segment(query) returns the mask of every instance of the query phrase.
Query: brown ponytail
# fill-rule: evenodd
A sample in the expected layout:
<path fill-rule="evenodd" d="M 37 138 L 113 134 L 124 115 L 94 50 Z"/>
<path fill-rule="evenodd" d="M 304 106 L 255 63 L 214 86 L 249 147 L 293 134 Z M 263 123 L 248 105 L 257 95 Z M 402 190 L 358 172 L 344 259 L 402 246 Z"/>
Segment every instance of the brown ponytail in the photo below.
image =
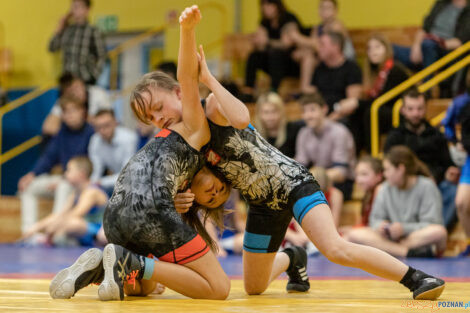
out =
<path fill-rule="evenodd" d="M 431 172 L 425 164 L 420 160 L 416 156 L 408 147 L 400 145 L 391 148 L 385 157 L 393 166 L 398 167 L 399 164 L 403 164 L 405 168 L 405 175 L 408 176 L 415 175 L 419 175 L 428 177 L 432 178 Z"/>

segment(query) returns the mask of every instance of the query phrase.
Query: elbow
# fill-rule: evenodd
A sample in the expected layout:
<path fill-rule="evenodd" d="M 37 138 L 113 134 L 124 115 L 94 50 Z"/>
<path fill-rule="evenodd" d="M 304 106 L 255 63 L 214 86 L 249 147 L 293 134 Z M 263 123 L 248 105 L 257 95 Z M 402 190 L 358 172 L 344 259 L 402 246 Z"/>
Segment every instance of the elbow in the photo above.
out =
<path fill-rule="evenodd" d="M 232 123 L 232 127 L 236 128 L 237 129 L 244 129 L 248 127 L 250 123 L 250 121 L 248 120 L 238 120 Z"/>
<path fill-rule="evenodd" d="M 232 127 L 239 129 L 243 129 L 249 126 L 250 122 L 251 122 L 249 112 L 247 108 L 245 106 L 244 110 L 245 109 L 243 113 L 239 115 L 235 121 L 231 121 Z"/>

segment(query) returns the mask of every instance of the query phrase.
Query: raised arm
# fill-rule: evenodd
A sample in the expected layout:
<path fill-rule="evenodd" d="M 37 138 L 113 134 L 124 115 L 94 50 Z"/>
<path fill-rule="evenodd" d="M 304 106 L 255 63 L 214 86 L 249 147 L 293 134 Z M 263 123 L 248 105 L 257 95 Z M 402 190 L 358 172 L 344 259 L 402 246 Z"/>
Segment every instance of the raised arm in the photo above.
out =
<path fill-rule="evenodd" d="M 198 63 L 196 47 L 195 28 L 201 19 L 201 14 L 197 6 L 196 5 L 185 9 L 181 15 L 179 20 L 180 24 L 180 43 L 178 61 L 177 79 L 181 87 L 181 100 L 183 109 L 182 112 L 183 123 L 190 131 L 194 132 L 200 129 L 207 123 L 203 109 L 200 102 L 198 83 Z"/>
<path fill-rule="evenodd" d="M 244 103 L 243 103 L 229 92 L 209 71 L 202 46 L 200 46 L 199 66 L 200 68 L 200 81 L 208 87 L 212 91 L 213 95 L 210 95 L 207 99 L 207 108 L 206 113 L 208 118 L 216 124 L 224 126 L 231 126 L 235 128 L 242 129 L 246 128 L 250 122 L 250 115 L 248 110 Z"/>

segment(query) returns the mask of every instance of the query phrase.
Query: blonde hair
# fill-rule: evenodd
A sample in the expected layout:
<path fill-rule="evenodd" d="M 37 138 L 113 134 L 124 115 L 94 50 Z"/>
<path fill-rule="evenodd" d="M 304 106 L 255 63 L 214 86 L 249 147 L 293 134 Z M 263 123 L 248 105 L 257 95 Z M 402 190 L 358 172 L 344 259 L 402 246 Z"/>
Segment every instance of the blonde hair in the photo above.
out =
<path fill-rule="evenodd" d="M 364 90 L 368 90 L 373 86 L 374 82 L 377 77 L 378 73 L 382 67 L 386 60 L 393 58 L 393 49 L 391 44 L 387 37 L 380 33 L 374 33 L 369 37 L 367 41 L 367 45 L 372 40 L 376 40 L 384 46 L 386 51 L 385 56 L 383 62 L 379 64 L 378 68 L 375 70 L 371 67 L 373 67 L 368 57 L 364 63 L 363 68 L 363 82 Z"/>
<path fill-rule="evenodd" d="M 254 122 L 256 128 L 263 138 L 267 138 L 267 131 L 263 123 L 260 118 L 260 112 L 264 104 L 268 103 L 274 106 L 281 116 L 280 120 L 278 133 L 274 146 L 278 148 L 284 144 L 286 140 L 286 127 L 287 123 L 285 111 L 285 106 L 283 101 L 281 97 L 277 93 L 273 92 L 268 92 L 260 95 L 256 103 L 255 111 L 256 111 Z"/>
<path fill-rule="evenodd" d="M 138 119 L 145 124 L 149 125 L 151 122 L 148 118 L 147 113 L 147 109 L 146 102 L 143 96 L 146 93 L 151 96 L 151 89 L 155 88 L 159 88 L 169 92 L 179 88 L 178 82 L 166 73 L 159 71 L 154 71 L 144 75 L 134 88 L 131 94 L 130 99 L 130 105 L 132 110 Z"/>
<path fill-rule="evenodd" d="M 93 167 L 92 163 L 88 157 L 84 156 L 77 156 L 72 158 L 67 162 L 72 163 L 74 163 L 86 176 L 88 178 L 90 177 L 93 171 Z"/>

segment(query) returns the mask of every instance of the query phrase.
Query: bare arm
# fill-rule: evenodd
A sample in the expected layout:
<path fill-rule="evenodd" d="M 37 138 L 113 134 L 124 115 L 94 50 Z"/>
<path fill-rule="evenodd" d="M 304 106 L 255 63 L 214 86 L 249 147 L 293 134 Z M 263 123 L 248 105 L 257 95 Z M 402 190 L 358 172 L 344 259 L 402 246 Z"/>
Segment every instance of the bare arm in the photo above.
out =
<path fill-rule="evenodd" d="M 181 101 L 183 106 L 182 117 L 184 125 L 190 132 L 195 132 L 199 130 L 207 124 L 204 112 L 200 102 L 198 84 L 198 62 L 196 48 L 195 27 L 199 22 L 201 18 L 201 14 L 197 6 L 193 6 L 184 10 L 180 17 L 180 43 L 178 61 L 177 77 L 181 87 Z"/>
<path fill-rule="evenodd" d="M 246 128 L 250 122 L 250 115 L 246 106 L 238 99 L 234 96 L 224 87 L 220 83 L 210 72 L 207 66 L 204 53 L 202 46 L 200 46 L 200 56 L 199 60 L 200 72 L 200 81 L 204 84 L 214 93 L 207 98 L 207 115 L 210 120 L 217 124 L 227 126 L 231 126 L 235 128 L 242 129 Z"/>
<path fill-rule="evenodd" d="M 107 199 L 107 195 L 102 191 L 96 188 L 90 187 L 82 192 L 76 205 L 72 209 L 69 213 L 71 217 L 82 217 L 86 215 L 94 206 L 102 206 L 106 204 Z"/>

